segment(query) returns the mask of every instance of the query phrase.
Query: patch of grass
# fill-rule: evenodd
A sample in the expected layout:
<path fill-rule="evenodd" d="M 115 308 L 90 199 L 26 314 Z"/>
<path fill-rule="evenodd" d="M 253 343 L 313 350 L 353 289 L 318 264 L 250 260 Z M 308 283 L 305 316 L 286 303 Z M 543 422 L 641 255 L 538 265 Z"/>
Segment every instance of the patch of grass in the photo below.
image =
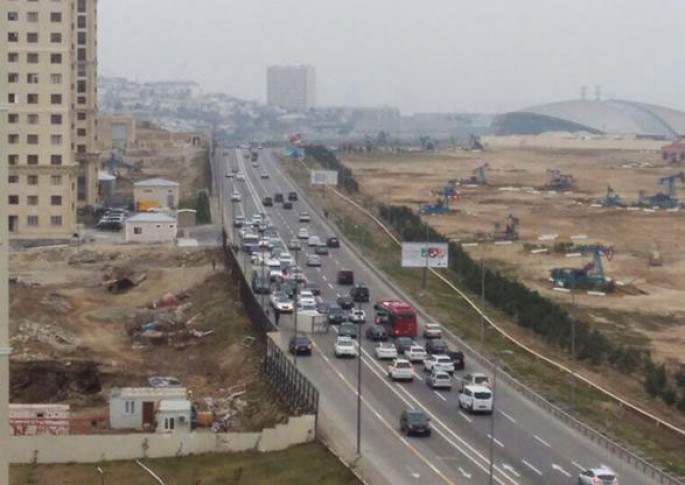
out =
<path fill-rule="evenodd" d="M 276 483 L 287 485 L 313 484 L 320 485 L 351 485 L 360 483 L 346 467 L 319 442 L 292 447 L 283 451 L 267 453 L 251 452 L 228 454 L 212 454 L 144 460 L 145 464 L 169 485 L 227 485 L 231 484 L 268 485 Z M 97 471 L 98 465 L 104 472 L 105 484 L 150 485 L 155 481 L 133 461 L 122 461 L 95 464 L 33 465 L 12 465 L 10 469 L 10 485 L 50 484 L 55 485 L 99 484 L 101 477 Z"/>

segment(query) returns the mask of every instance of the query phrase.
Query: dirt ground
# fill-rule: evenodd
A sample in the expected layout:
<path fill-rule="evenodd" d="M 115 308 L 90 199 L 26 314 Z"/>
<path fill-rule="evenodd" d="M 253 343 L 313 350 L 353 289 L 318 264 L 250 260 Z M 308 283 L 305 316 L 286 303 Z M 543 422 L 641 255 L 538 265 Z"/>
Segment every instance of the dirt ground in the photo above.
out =
<path fill-rule="evenodd" d="M 280 421 L 285 415 L 260 379 L 261 345 L 255 340 L 235 287 L 221 270 L 219 250 L 160 246 L 95 245 L 80 248 L 35 249 L 11 252 L 10 328 L 13 351 L 11 359 L 11 402 L 51 402 L 70 403 L 76 416 L 106 415 L 107 397 L 112 386 L 145 386 L 149 376 L 175 376 L 193 392 L 193 396 L 201 405 L 205 398 L 224 399 L 245 384 L 247 393 L 241 396 L 232 427 L 256 429 Z M 113 279 L 125 277 L 138 284 L 118 294 L 108 290 Z M 218 262 L 214 272 L 212 261 Z"/>
<path fill-rule="evenodd" d="M 588 239 L 576 239 L 577 244 L 601 243 L 614 246 L 614 258 L 603 261 L 606 275 L 623 284 L 615 293 L 605 296 L 591 296 L 577 291 L 575 302 L 597 322 L 616 334 L 635 342 L 649 342 L 655 359 L 684 363 L 685 323 L 685 262 L 682 258 L 685 212 L 650 211 L 592 207 L 605 196 L 608 184 L 628 203 L 637 201 L 640 189 L 649 195 L 657 194 L 657 178 L 680 172 L 684 167 L 665 164 L 656 152 L 579 150 L 519 149 L 494 148 L 485 152 L 448 152 L 400 154 L 341 155 L 342 160 L 352 169 L 364 195 L 417 209 L 420 203 L 433 203 L 437 198 L 436 193 L 452 178 L 463 179 L 469 177 L 477 166 L 487 163 L 487 185 L 460 186 L 450 214 L 429 216 L 431 224 L 451 238 L 464 241 L 474 240 L 478 233 L 493 233 L 493 222 L 505 223 L 509 213 L 519 218 L 520 240 L 509 246 L 487 246 L 469 249 L 477 259 L 481 252 L 488 263 L 513 272 L 530 286 L 551 298 L 570 303 L 570 295 L 551 290 L 550 270 L 555 267 L 582 267 L 589 258 L 569 258 L 562 254 L 532 254 L 524 248 L 524 243 L 552 245 L 557 242 L 572 241 L 571 237 L 585 235 Z M 549 179 L 548 168 L 574 175 L 577 188 L 572 192 L 556 193 L 541 189 Z M 648 257 L 655 248 L 661 252 L 664 262 L 663 267 L 649 267 Z M 554 240 L 542 241 L 537 238 L 547 235 L 558 235 Z"/>

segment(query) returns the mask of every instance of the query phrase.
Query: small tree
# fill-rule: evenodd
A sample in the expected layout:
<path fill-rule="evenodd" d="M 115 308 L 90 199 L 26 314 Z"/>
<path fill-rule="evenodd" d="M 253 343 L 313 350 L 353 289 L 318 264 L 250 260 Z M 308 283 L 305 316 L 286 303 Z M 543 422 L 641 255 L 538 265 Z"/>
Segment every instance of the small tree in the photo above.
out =
<path fill-rule="evenodd" d="M 650 363 L 647 367 L 645 386 L 646 392 L 652 397 L 654 397 L 662 394 L 666 388 L 667 384 L 667 378 L 665 365 L 663 364 L 657 366 Z"/>
<path fill-rule="evenodd" d="M 205 191 L 201 191 L 197 196 L 196 205 L 196 216 L 198 224 L 207 224 L 211 222 L 211 216 L 209 198 Z"/>
<path fill-rule="evenodd" d="M 676 403 L 677 399 L 677 394 L 675 390 L 672 386 L 668 386 L 663 390 L 662 394 L 662 398 L 667 405 L 672 406 Z"/>

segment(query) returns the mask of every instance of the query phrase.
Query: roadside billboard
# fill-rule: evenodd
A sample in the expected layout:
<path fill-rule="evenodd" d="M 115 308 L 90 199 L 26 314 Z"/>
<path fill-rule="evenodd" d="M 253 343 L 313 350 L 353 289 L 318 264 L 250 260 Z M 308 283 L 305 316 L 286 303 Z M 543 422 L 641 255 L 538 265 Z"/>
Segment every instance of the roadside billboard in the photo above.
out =
<path fill-rule="evenodd" d="M 317 170 L 313 170 L 311 173 L 311 185 L 329 185 L 338 186 L 338 171 Z"/>
<path fill-rule="evenodd" d="M 402 267 L 417 267 L 444 268 L 448 266 L 448 243 L 432 243 L 402 242 L 401 263 Z"/>

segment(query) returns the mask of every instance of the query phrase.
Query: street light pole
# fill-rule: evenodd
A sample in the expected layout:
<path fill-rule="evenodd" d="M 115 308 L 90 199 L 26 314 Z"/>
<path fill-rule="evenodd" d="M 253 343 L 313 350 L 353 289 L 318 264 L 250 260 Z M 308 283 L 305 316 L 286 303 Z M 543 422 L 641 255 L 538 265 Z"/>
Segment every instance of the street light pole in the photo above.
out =
<path fill-rule="evenodd" d="M 571 325 L 571 362 L 572 366 L 571 387 L 571 409 L 575 411 L 576 403 L 576 375 L 575 377 L 576 368 L 575 329 L 575 294 L 576 286 L 575 273 L 572 272 L 572 288 L 571 292 L 572 298 Z"/>
<path fill-rule="evenodd" d="M 490 423 L 489 455 L 489 485 L 493 485 L 494 455 L 495 427 L 495 398 L 497 390 L 496 387 L 500 356 L 513 354 L 514 353 L 510 350 L 505 349 L 496 353 L 493 362 L 494 367 L 493 372 L 492 401 L 492 409 Z"/>
<path fill-rule="evenodd" d="M 294 310 L 294 333 L 295 339 L 297 339 L 298 329 L 298 294 L 299 284 L 296 278 L 293 298 L 294 304 L 293 306 Z M 298 268 L 298 263 L 299 249 L 292 249 L 295 254 L 295 268 Z M 297 368 L 297 357 L 298 353 L 296 348 L 294 355 L 294 367 Z"/>
<path fill-rule="evenodd" d="M 361 400 L 362 392 L 362 350 L 361 343 L 362 320 L 359 318 L 358 324 L 357 339 L 358 357 L 357 374 L 357 437 L 356 448 L 357 456 L 361 456 L 361 426 L 362 398 Z M 358 309 L 362 309 L 361 301 L 358 301 Z"/>
<path fill-rule="evenodd" d="M 424 221 L 425 229 L 425 245 L 424 249 L 425 259 L 425 265 L 423 269 L 422 282 L 422 289 L 426 290 L 427 279 L 427 275 L 429 262 L 428 245 L 428 223 Z"/>
<path fill-rule="evenodd" d="M 481 273 L 481 331 L 480 338 L 481 348 L 484 344 L 485 322 L 485 282 L 484 259 L 484 241 L 481 241 L 481 255 L 480 259 Z"/>

